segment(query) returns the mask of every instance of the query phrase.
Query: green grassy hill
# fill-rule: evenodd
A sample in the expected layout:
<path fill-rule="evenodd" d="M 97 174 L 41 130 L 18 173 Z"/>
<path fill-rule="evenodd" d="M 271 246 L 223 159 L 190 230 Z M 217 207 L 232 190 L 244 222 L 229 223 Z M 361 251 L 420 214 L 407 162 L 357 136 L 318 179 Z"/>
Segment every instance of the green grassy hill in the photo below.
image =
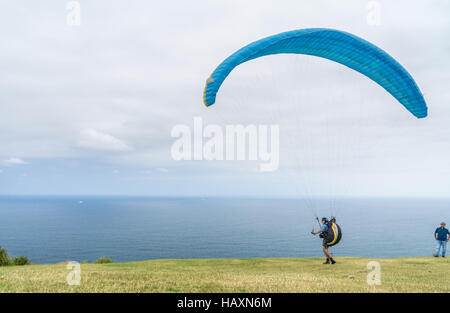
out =
<path fill-rule="evenodd" d="M 160 260 L 126 263 L 96 264 L 81 264 L 81 281 L 79 286 L 69 286 L 66 281 L 66 277 L 70 271 L 65 264 L 0 267 L 0 292 L 450 292 L 450 260 L 442 258 L 408 258 L 386 259 L 338 258 L 338 265 L 322 265 L 323 259 L 315 258 L 278 258 L 268 259 L 256 258 L 254 259 L 205 259 L 183 260 Z M 369 271 L 366 267 L 369 261 L 378 261 L 381 266 L 381 286 L 369 286 L 366 281 Z"/>

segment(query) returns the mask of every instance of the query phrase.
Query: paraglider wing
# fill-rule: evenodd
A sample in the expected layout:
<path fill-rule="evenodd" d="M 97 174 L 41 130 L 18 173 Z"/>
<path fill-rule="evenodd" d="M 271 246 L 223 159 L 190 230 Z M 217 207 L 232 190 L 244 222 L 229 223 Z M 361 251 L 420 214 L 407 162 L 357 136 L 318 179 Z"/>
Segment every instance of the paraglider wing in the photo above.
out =
<path fill-rule="evenodd" d="M 355 70 L 370 78 L 386 90 L 417 118 L 423 118 L 427 116 L 427 107 L 422 94 L 414 80 L 408 72 L 399 63 L 383 50 L 365 40 L 349 33 L 330 29 L 317 28 L 313 29 L 305 29 L 286 32 L 258 40 L 242 48 L 223 61 L 216 69 L 207 80 L 204 92 L 204 104 L 209 106 L 215 103 L 216 95 L 224 80 L 235 67 L 247 61 L 268 55 L 287 53 L 311 55 L 328 59 L 337 62 Z"/>

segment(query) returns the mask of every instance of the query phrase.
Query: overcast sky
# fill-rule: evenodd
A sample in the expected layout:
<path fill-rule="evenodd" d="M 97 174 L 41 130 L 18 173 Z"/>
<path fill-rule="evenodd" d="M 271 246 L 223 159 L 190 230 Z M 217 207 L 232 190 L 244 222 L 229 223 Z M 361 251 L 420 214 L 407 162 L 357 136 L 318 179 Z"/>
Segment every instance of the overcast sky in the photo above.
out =
<path fill-rule="evenodd" d="M 449 196 L 450 181 L 450 3 L 446 1 L 380 1 L 380 24 L 372 25 L 373 1 L 262 1 L 203 0 L 191 1 L 81 1 L 81 25 L 68 26 L 66 2 L 58 0 L 42 2 L 3 0 L 0 13 L 1 45 L 0 56 L 0 194 L 64 194 L 163 195 L 233 195 L 300 196 L 304 194 L 328 194 L 411 196 Z M 424 94 L 429 108 L 429 117 L 421 120 L 414 118 L 386 91 L 366 77 L 337 63 L 309 56 L 281 55 L 266 57 L 244 64 L 235 69 L 221 88 L 214 106 L 207 108 L 201 103 L 205 80 L 222 60 L 239 48 L 257 39 L 284 31 L 311 27 L 325 27 L 348 31 L 373 43 L 388 52 L 410 72 Z M 171 129 L 178 124 L 192 125 L 195 116 L 202 116 L 204 124 L 277 124 L 280 128 L 280 164 L 278 172 L 260 173 L 258 161 L 174 161 L 170 154 L 172 144 Z"/>

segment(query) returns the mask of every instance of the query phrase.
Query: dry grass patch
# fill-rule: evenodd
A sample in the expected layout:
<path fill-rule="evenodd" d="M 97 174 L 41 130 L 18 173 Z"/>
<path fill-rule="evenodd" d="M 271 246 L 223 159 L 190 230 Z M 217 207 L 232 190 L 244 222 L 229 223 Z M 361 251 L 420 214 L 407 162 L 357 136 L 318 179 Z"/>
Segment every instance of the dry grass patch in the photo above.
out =
<path fill-rule="evenodd" d="M 423 258 L 377 259 L 381 266 L 382 284 L 378 286 L 369 286 L 366 282 L 367 272 L 366 264 L 374 259 L 352 258 L 339 258 L 337 265 L 322 265 L 323 260 L 316 258 L 303 259 L 289 258 L 276 258 L 272 259 L 209 259 L 187 260 L 160 260 L 125 263 L 93 264 L 81 264 L 81 282 L 79 286 L 70 286 L 65 282 L 69 271 L 65 264 L 0 267 L 0 292 L 450 292 L 448 282 L 450 278 L 450 263 L 447 259 Z"/>

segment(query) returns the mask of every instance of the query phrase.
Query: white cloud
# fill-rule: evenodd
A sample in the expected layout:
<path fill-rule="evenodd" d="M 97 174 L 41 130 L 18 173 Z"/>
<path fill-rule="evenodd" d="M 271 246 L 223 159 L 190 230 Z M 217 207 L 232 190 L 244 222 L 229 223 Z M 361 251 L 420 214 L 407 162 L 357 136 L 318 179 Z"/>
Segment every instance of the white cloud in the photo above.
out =
<path fill-rule="evenodd" d="M 167 169 L 167 168 L 159 167 L 155 169 L 159 172 L 166 173 L 170 171 Z"/>
<path fill-rule="evenodd" d="M 91 128 L 85 129 L 80 132 L 78 143 L 79 146 L 85 148 L 97 150 L 116 151 L 128 151 L 132 149 L 129 146 L 121 140 L 113 136 L 96 130 Z"/>
<path fill-rule="evenodd" d="M 285 0 L 274 6 L 271 0 L 230 1 L 226 0 L 185 2 L 179 1 L 175 8 L 171 2 L 134 1 L 133 3 L 99 0 L 82 4 L 92 19 L 82 21 L 81 28 L 65 27 L 58 2 L 31 3 L 25 8 L 17 2 L 9 1 L 0 12 L 0 25 L 9 30 L 4 36 L 9 45 L 0 51 L 1 84 L 0 104 L 0 163 L 11 156 L 27 156 L 37 168 L 43 162 L 55 163 L 54 159 L 87 160 L 85 164 L 110 164 L 122 174 L 148 169 L 148 176 L 155 179 L 155 186 L 178 192 L 177 179 L 188 178 L 193 193 L 216 178 L 218 187 L 210 190 L 228 190 L 222 178 L 226 174 L 243 192 L 262 183 L 288 190 L 292 184 L 283 174 L 305 176 L 321 185 L 330 185 L 326 176 L 336 168 L 347 172 L 337 177 L 342 186 L 353 183 L 352 173 L 373 163 L 380 175 L 363 178 L 364 183 L 372 182 L 374 192 L 393 192 L 402 188 L 410 193 L 426 191 L 447 194 L 450 186 L 450 154 L 449 93 L 446 88 L 450 71 L 448 37 L 450 33 L 449 2 L 433 5 L 417 0 L 383 1 L 380 27 L 367 26 L 367 6 L 359 0 L 333 1 Z M 265 57 L 243 64 L 233 71 L 220 90 L 216 105 L 207 109 L 202 105 L 202 94 L 205 81 L 215 67 L 227 56 L 251 41 L 283 31 L 309 27 L 329 27 L 349 31 L 370 41 L 386 50 L 410 71 L 425 94 L 430 107 L 430 117 L 420 121 L 411 118 L 398 102 L 383 89 L 358 73 L 329 60 L 293 55 Z M 203 116 L 206 124 L 280 124 L 281 139 L 280 184 L 276 175 L 252 176 L 251 164 L 234 162 L 195 162 L 177 163 L 171 159 L 170 148 L 173 142 L 170 132 L 173 126 L 181 123 L 191 125 L 193 116 Z M 157 180 L 164 176 L 158 166 L 170 170 L 172 182 L 162 186 Z M 343 155 L 359 162 L 352 167 L 342 167 Z M 402 181 L 392 168 L 411 169 Z M 94 173 L 86 169 L 84 181 L 88 182 Z M 410 185 L 414 182 L 432 181 L 424 188 L 423 184 Z M 350 146 L 343 151 L 337 146 L 340 142 Z M 175 14 L 177 18 L 166 22 Z M 43 41 L 41 33 L 47 33 Z"/>
<path fill-rule="evenodd" d="M 13 157 L 10 158 L 5 160 L 4 159 L 3 164 L 4 164 L 8 166 L 19 165 L 23 165 L 28 163 L 19 158 Z"/>

